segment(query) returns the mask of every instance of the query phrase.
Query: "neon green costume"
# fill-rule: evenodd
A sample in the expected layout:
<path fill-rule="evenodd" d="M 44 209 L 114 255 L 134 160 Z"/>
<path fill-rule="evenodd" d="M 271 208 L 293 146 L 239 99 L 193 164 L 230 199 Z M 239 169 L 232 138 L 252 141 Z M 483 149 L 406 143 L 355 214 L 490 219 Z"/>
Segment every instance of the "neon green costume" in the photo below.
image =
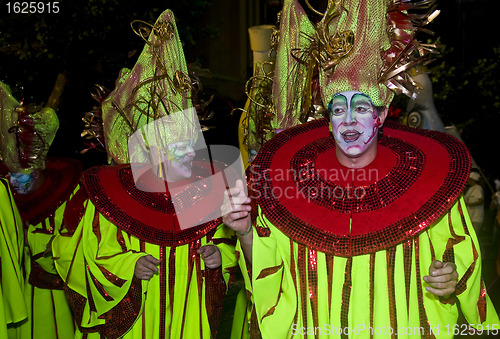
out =
<path fill-rule="evenodd" d="M 3 338 L 15 339 L 20 337 L 21 322 L 25 322 L 28 314 L 24 300 L 24 278 L 22 267 L 24 240 L 23 228 L 20 216 L 16 206 L 7 179 L 0 178 L 0 222 L 0 260 L 1 264 L 0 279 L 1 283 L 0 288 L 0 336 Z"/>
<path fill-rule="evenodd" d="M 457 300 L 441 299 L 424 291 L 425 284 L 421 278 L 425 275 L 433 259 L 432 250 L 437 260 L 443 260 L 447 242 L 442 239 L 464 239 L 453 247 L 460 283 L 466 287 L 457 296 L 463 314 L 472 327 L 493 335 L 498 333 L 498 317 L 489 298 L 485 293 L 485 285 L 480 277 L 481 262 L 473 253 L 478 250 L 476 237 L 469 222 L 463 224 L 459 208 L 465 214 L 461 200 L 435 225 L 410 242 L 408 247 L 402 244 L 388 250 L 347 258 L 314 251 L 290 239 L 261 215 L 257 220 L 257 226 L 270 227 L 270 237 L 260 237 L 254 231 L 254 263 L 251 277 L 247 277 L 247 287 L 255 299 L 256 315 L 263 338 L 288 338 L 294 336 L 312 338 L 327 338 L 342 334 L 358 338 L 370 338 L 371 331 L 381 338 L 390 338 L 393 332 L 400 338 L 421 337 L 432 337 L 431 330 L 435 338 L 453 338 L 455 334 L 469 333 L 469 324 L 456 324 L 459 313 Z M 410 281 L 405 280 L 408 276 L 405 271 L 405 255 L 409 249 L 411 257 Z M 426 322 L 418 314 L 425 308 Z M 308 295 L 312 289 L 315 296 Z"/>
<path fill-rule="evenodd" d="M 193 146 L 200 130 L 190 97 L 191 86 L 173 14 L 169 9 L 163 12 L 147 35 L 144 28 L 137 33 L 146 40 L 146 45 L 133 70 L 122 70 L 115 88 L 102 104 L 104 134 L 109 158 L 120 165 L 95 167 L 83 172 L 83 187 L 68 204 L 65 222 L 68 230 L 55 239 L 52 246 L 57 270 L 64 280 L 66 293 L 76 316 L 79 329 L 77 336 L 102 336 L 110 338 L 215 338 L 226 287 L 238 265 L 234 256 L 234 232 L 222 225 L 219 216 L 225 185 L 212 176 L 212 170 L 222 170 L 218 165 L 200 161 L 189 163 L 189 175 L 168 184 L 165 179 L 175 166 L 187 170 L 176 145 L 189 140 Z M 140 258 L 148 255 L 160 260 L 159 271 L 148 280 L 142 280 L 135 276 L 136 264 Z M 217 245 L 222 257 L 222 267 L 208 269 L 197 250 L 209 243 Z M 181 216 L 202 216 L 187 227 L 181 223 Z M 181 206 L 174 206 L 177 196 L 186 197 L 180 200 Z M 142 166 L 147 169 L 135 171 Z"/>
<path fill-rule="evenodd" d="M 63 234 L 62 239 L 54 243 L 53 252 L 57 258 L 56 267 L 67 283 L 69 299 L 77 312 L 77 316 L 82 332 L 98 330 L 108 338 L 115 338 L 125 333 L 124 338 L 211 338 L 216 331 L 226 285 L 229 281 L 230 272 L 234 271 L 234 246 L 226 242 L 230 235 L 225 227 L 219 227 L 195 241 L 181 246 L 160 246 L 140 240 L 112 224 L 87 199 L 85 214 L 75 233 L 70 238 Z M 150 254 L 162 261 L 160 272 L 148 281 L 134 278 L 134 268 L 138 258 Z M 222 270 L 208 270 L 195 250 L 209 242 L 218 244 L 223 260 Z"/>
<path fill-rule="evenodd" d="M 499 318 L 487 294 L 481 275 L 481 261 L 477 239 L 461 198 L 470 169 L 470 157 L 464 145 L 446 134 L 407 128 L 383 119 L 395 93 L 416 94 L 419 86 L 407 71 L 426 58 L 433 45 L 418 43 L 416 34 L 437 15 L 433 1 L 351 0 L 331 1 L 323 14 L 306 5 L 323 18 L 314 26 L 297 0 L 286 0 L 283 8 L 272 98 L 276 108 L 273 127 L 284 130 L 263 145 L 248 171 L 250 197 L 254 198 L 252 266 L 246 264 L 240 242 L 237 248 L 249 298 L 253 305 L 250 324 L 251 336 L 266 338 L 451 338 L 456 334 L 477 333 L 498 334 Z M 459 278 L 455 293 L 447 298 L 440 298 L 426 291 L 423 279 L 434 260 L 456 264 Z M 378 142 L 368 164 L 356 167 L 356 159 L 366 160 L 366 153 L 347 154 L 331 134 L 338 136 L 341 124 L 344 135 L 339 136 L 345 144 L 358 142 L 364 132 Z M 336 94 L 352 93 L 371 100 L 367 107 L 352 101 L 336 111 L 328 107 Z M 317 119 L 307 123 L 317 110 L 316 105 L 327 111 L 332 122 L 334 115 L 343 117 L 336 131 L 327 119 Z M 359 127 L 362 114 L 373 120 L 373 125 Z M 426 9 L 425 14 L 409 13 L 414 9 Z M 383 136 L 378 135 L 383 123 Z"/>
<path fill-rule="evenodd" d="M 25 227 L 27 227 L 24 251 L 24 273 L 25 278 L 24 295 L 28 317 L 19 328 L 21 338 L 73 338 L 75 327 L 73 317 L 63 290 L 62 279 L 57 275 L 50 253 L 46 253 L 47 244 L 61 229 L 65 204 L 77 186 L 82 172 L 82 165 L 77 161 L 70 159 L 54 158 L 47 160 L 47 154 L 59 126 L 59 119 L 52 108 L 42 108 L 31 105 L 22 106 L 12 96 L 9 87 L 1 83 L 0 90 L 2 99 L 0 122 L 1 135 L 0 144 L 4 162 L 10 175 L 11 184 L 15 190 L 14 197 Z"/>
<path fill-rule="evenodd" d="M 27 241 L 28 245 L 25 249 L 26 258 L 31 258 L 25 261 L 25 270 L 27 278 L 25 288 L 25 299 L 29 312 L 28 322 L 22 328 L 22 338 L 73 338 L 76 326 L 73 315 L 63 289 L 63 281 L 56 271 L 52 255 L 46 253 L 48 244 L 52 238 L 60 232 L 63 224 L 63 216 L 67 201 L 76 190 L 82 173 L 81 163 L 72 159 L 54 158 L 49 158 L 46 163 L 45 170 L 45 180 L 41 187 L 29 195 L 16 195 L 16 201 L 19 206 L 23 219 L 29 222 L 27 233 Z"/>
<path fill-rule="evenodd" d="M 263 146 L 250 170 L 250 186 L 259 207 L 253 230 L 252 267 L 247 267 L 241 253 L 240 265 L 255 310 L 251 323 L 252 337 L 259 337 L 259 329 L 263 338 L 290 338 L 294 336 L 312 338 L 327 338 L 342 334 L 346 338 L 370 338 L 371 331 L 382 338 L 390 338 L 394 332 L 399 337 L 452 338 L 454 334 L 467 332 L 470 324 L 474 331 L 482 330 L 492 335 L 498 333 L 498 316 L 487 294 L 481 275 L 481 261 L 478 243 L 462 199 L 458 199 L 465 184 L 471 161 L 463 144 L 443 133 L 410 129 L 386 121 L 384 135 L 379 141 L 377 157 L 370 165 L 352 172 L 338 163 L 335 153 L 335 142 L 328 130 L 328 122 L 323 119 L 284 131 Z M 455 294 L 446 299 L 426 292 L 424 279 L 433 260 L 455 263 L 459 277 Z M 238 243 L 236 250 L 242 253 Z"/>

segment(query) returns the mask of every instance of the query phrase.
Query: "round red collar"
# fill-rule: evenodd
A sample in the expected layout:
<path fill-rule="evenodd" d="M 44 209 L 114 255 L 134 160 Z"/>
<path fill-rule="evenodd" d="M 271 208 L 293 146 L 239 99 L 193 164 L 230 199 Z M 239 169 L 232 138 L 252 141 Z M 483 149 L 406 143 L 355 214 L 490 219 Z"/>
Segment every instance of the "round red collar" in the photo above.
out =
<path fill-rule="evenodd" d="M 335 142 L 328 129 L 328 120 L 320 119 L 282 132 L 265 144 L 259 152 L 250 169 L 250 189 L 266 217 L 277 227 L 294 240 L 321 251 L 342 256 L 349 256 L 370 253 L 395 245 L 422 232 L 443 215 L 458 198 L 466 184 L 470 167 L 470 156 L 465 146 L 452 136 L 439 132 L 409 128 L 390 121 L 385 122 L 384 134 L 379 140 L 377 158 L 367 167 L 353 171 L 341 165 L 335 155 Z"/>
<path fill-rule="evenodd" d="M 33 225 L 36 225 L 55 212 L 63 203 L 67 201 L 79 183 L 83 169 L 81 162 L 75 159 L 51 157 L 47 159 L 44 172 L 45 180 L 43 184 L 34 192 L 28 195 L 19 194 L 14 192 L 14 196 L 22 219 Z"/>
<path fill-rule="evenodd" d="M 164 192 L 147 192 L 136 187 L 151 187 L 156 179 L 150 171 L 145 171 L 136 185 L 130 165 L 108 166 L 93 167 L 85 171 L 83 177 L 83 183 L 88 196 L 100 213 L 117 226 L 144 241 L 162 246 L 179 246 L 193 241 L 205 235 L 223 222 L 220 217 L 220 207 L 222 203 L 226 186 L 222 175 L 215 175 L 224 169 L 220 166 L 212 166 L 209 162 L 195 161 L 192 168 L 192 177 L 182 182 L 185 188 L 181 189 L 173 194 L 181 198 L 176 206 L 177 214 L 172 201 L 172 194 L 166 188 Z M 178 218 L 183 218 L 182 224 L 190 221 L 198 225 L 190 228 L 181 229 Z M 202 219 L 198 219 L 200 215 L 204 215 Z"/>

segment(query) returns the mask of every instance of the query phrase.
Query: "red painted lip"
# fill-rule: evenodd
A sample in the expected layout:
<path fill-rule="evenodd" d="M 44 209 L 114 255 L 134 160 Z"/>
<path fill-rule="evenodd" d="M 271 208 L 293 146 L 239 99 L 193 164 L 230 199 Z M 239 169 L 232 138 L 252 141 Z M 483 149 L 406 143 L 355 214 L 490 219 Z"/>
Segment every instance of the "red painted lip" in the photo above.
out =
<path fill-rule="evenodd" d="M 347 130 L 341 133 L 341 135 L 345 142 L 353 142 L 357 140 L 357 139 L 363 134 L 359 132 L 354 130 Z"/>

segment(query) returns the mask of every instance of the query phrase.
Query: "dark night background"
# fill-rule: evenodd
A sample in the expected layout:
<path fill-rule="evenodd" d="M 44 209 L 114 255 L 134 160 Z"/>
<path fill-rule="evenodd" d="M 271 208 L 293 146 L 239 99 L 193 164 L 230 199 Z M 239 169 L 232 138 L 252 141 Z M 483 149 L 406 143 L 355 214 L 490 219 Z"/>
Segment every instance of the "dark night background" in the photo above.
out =
<path fill-rule="evenodd" d="M 207 95 L 216 94 L 212 107 L 216 115 L 205 124 L 216 127 L 205 132 L 207 143 L 237 145 L 237 127 L 240 113 L 230 115 L 232 107 L 243 107 L 246 100 L 243 86 L 252 73 L 252 56 L 248 36 L 248 27 L 265 24 L 276 24 L 276 13 L 281 9 L 280 0 L 178 0 L 172 1 L 64 0 L 58 1 L 59 13 L 9 14 L 7 4 L 13 7 L 14 1 L 0 0 L 0 80 L 10 86 L 16 99 L 25 103 L 43 104 L 48 101 L 58 77 L 63 80 L 64 87 L 55 103 L 61 126 L 48 155 L 75 158 L 83 162 L 85 168 L 106 162 L 106 154 L 95 151 L 79 154 L 85 147 L 80 134 L 83 128 L 83 113 L 91 110 L 96 103 L 91 96 L 95 83 L 112 90 L 120 69 L 124 67 L 132 68 L 143 47 L 143 41 L 130 29 L 130 22 L 136 18 L 153 24 L 162 11 L 170 7 L 175 14 L 188 65 L 210 70 L 210 76 L 201 77 Z M 441 53 L 429 67 L 433 85 L 435 105 L 445 126 L 454 124 L 484 174 L 483 185 L 487 199 L 491 194 L 487 184 L 500 175 L 498 167 L 500 116 L 500 41 L 497 2 L 493 0 L 438 0 L 441 15 L 428 27 L 437 33 L 434 38 L 439 38 Z M 323 10 L 327 0 L 311 0 L 311 5 Z M 496 276 L 493 271 L 484 275 L 488 285 Z M 405 98 L 397 97 L 395 103 L 405 108 Z M 431 37 L 424 34 L 419 39 L 424 40 Z"/>
<path fill-rule="evenodd" d="M 239 115 L 229 116 L 231 105 L 242 107 L 245 100 L 243 85 L 251 74 L 252 56 L 248 39 L 247 28 L 254 25 L 274 24 L 281 5 L 278 0 L 221 0 L 215 1 L 193 0 L 130 2 L 120 2 L 113 0 L 59 1 L 59 13 L 9 14 L 7 5 L 15 2 L 0 0 L 0 80 L 11 86 L 15 97 L 27 103 L 33 102 L 38 104 L 47 102 L 59 74 L 64 75 L 65 85 L 56 108 L 61 126 L 49 154 L 78 158 L 87 166 L 102 162 L 105 157 L 95 151 L 80 156 L 79 151 L 84 148 L 80 135 L 83 125 L 81 118 L 84 112 L 92 109 L 95 103 L 90 94 L 95 83 L 112 89 L 120 68 L 133 66 L 143 47 L 143 41 L 130 30 L 130 22 L 135 19 L 153 23 L 164 9 L 169 8 L 175 13 L 186 56 L 187 62 L 212 71 L 212 77 L 202 79 L 209 94 L 218 93 L 214 105 L 216 114 L 209 124 L 218 127 L 207 132 L 206 138 L 216 143 L 237 144 L 236 127 Z M 430 26 L 440 41 L 442 54 L 430 65 L 436 107 L 445 125 L 455 124 L 478 164 L 489 180 L 497 176 L 495 152 L 497 127 L 500 122 L 500 106 L 498 84 L 500 77 L 498 64 L 500 40 L 495 22 L 494 0 L 442 0 L 437 2 L 442 13 Z M 317 9 L 324 8 L 326 0 L 310 1 Z M 420 40 L 432 37 L 422 34 Z"/>

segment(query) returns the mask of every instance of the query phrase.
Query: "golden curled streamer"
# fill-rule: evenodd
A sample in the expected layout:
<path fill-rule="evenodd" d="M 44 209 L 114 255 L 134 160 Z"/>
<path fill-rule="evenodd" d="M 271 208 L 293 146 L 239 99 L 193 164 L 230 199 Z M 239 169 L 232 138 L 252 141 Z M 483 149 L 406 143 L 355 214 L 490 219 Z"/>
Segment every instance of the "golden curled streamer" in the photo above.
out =
<path fill-rule="evenodd" d="M 174 27 L 172 23 L 168 21 L 164 21 L 156 24 L 153 28 L 156 34 L 163 40 L 167 40 L 171 39 L 175 36 L 175 32 Z"/>
<path fill-rule="evenodd" d="M 159 37 L 160 40 L 169 40 L 175 37 L 175 31 L 174 26 L 171 22 L 167 21 L 158 22 L 154 26 L 149 23 L 141 20 L 135 20 L 130 23 L 132 29 L 134 33 L 140 37 L 149 45 L 155 47 L 160 46 L 152 44 L 147 40 L 152 30 L 155 35 Z M 134 27 L 135 23 L 141 23 L 149 27 L 141 26 L 137 31 Z"/>
<path fill-rule="evenodd" d="M 252 91 L 258 88 L 261 88 L 261 86 L 257 86 L 253 84 L 261 83 L 264 81 L 269 82 L 271 85 L 273 81 L 274 80 L 266 75 L 256 75 L 254 76 L 253 76 L 246 82 L 245 87 L 245 92 L 249 100 L 254 104 L 260 107 L 265 108 L 266 108 L 272 105 L 266 103 L 264 104 L 263 104 L 254 99 L 251 94 Z M 249 85 L 253 85 L 251 86 L 249 88 Z M 266 87 L 268 86 L 264 86 L 262 87 Z"/>
<path fill-rule="evenodd" d="M 249 110 L 239 109 L 242 111 L 247 112 L 247 116 L 242 123 L 244 134 L 243 144 L 249 147 L 250 141 L 250 122 L 253 121 L 259 126 L 256 129 L 258 143 L 262 145 L 266 140 L 265 134 L 272 130 L 271 123 L 272 118 L 276 115 L 276 108 L 272 99 L 273 71 L 265 73 L 265 65 L 272 64 L 274 63 L 267 61 L 262 63 L 257 74 L 250 78 L 245 85 L 245 92 L 250 102 L 253 107 L 249 106 Z"/>
<path fill-rule="evenodd" d="M 354 33 L 350 30 L 345 31 L 345 26 L 339 31 L 332 35 L 329 33 L 329 27 L 332 20 L 344 12 L 348 14 L 348 10 L 340 5 L 340 1 L 329 0 L 327 9 L 324 14 L 320 13 L 312 8 L 306 0 L 308 6 L 315 11 L 315 13 L 323 15 L 323 17 L 316 27 L 316 36 L 312 37 L 302 32 L 303 36 L 311 43 L 305 56 L 311 55 L 317 63 L 326 73 L 328 77 L 332 77 L 335 66 L 344 58 L 350 54 L 354 45 Z M 306 60 L 299 57 L 294 52 L 294 57 L 303 64 L 308 65 L 312 64 Z M 298 51 L 303 52 L 303 50 Z"/>
<path fill-rule="evenodd" d="M 270 40 L 270 49 L 268 53 L 268 57 L 271 58 L 273 53 L 273 52 L 277 52 L 277 50 L 279 43 L 279 39 L 280 31 L 274 27 L 273 26 Z"/>
<path fill-rule="evenodd" d="M 324 15 L 325 14 L 318 11 L 313 7 L 310 4 L 308 0 L 305 0 L 306 5 L 315 13 L 321 16 L 322 16 Z M 328 1 L 330 2 L 332 0 Z"/>
<path fill-rule="evenodd" d="M 415 28 L 411 33 L 412 37 L 409 43 L 405 47 L 390 64 L 380 70 L 379 81 L 390 89 L 396 94 L 405 94 L 406 96 L 414 98 L 416 95 L 416 90 L 421 89 L 421 85 L 414 81 L 409 70 L 418 64 L 427 64 L 431 61 L 428 57 L 430 53 L 438 53 L 436 44 L 424 44 L 419 42 L 416 38 L 419 32 L 424 32 L 433 35 L 433 32 L 422 27 L 433 21 L 440 13 L 435 4 L 436 0 L 427 0 L 410 3 L 405 3 L 400 0 L 397 0 L 389 7 L 388 12 L 398 12 L 407 18 Z M 387 30 L 390 37 L 394 40 L 401 40 L 403 31 L 394 26 L 390 26 Z M 415 14 L 406 12 L 414 9 L 428 9 L 427 14 Z M 411 57 L 414 52 L 418 52 L 419 57 Z"/>
<path fill-rule="evenodd" d="M 133 20 L 130 25 L 134 33 L 143 39 L 146 43 L 150 45 L 149 41 L 148 43 L 148 38 L 151 32 L 151 29 L 154 27 L 151 24 L 141 20 Z M 151 28 L 143 27 L 139 27 L 139 29 L 137 31 L 134 27 L 134 23 L 141 23 L 145 25 L 150 27 Z"/>
<path fill-rule="evenodd" d="M 270 49 L 268 53 L 268 57 L 271 59 L 274 59 L 273 54 L 274 53 L 276 54 L 278 49 L 280 32 L 279 27 L 282 14 L 282 10 L 277 15 L 277 22 L 278 28 L 274 27 L 272 27 L 272 31 L 270 39 Z"/>
<path fill-rule="evenodd" d="M 182 71 L 178 70 L 176 72 L 174 76 L 173 83 L 173 87 L 180 93 L 185 93 L 191 90 L 191 79 L 187 74 Z"/>

